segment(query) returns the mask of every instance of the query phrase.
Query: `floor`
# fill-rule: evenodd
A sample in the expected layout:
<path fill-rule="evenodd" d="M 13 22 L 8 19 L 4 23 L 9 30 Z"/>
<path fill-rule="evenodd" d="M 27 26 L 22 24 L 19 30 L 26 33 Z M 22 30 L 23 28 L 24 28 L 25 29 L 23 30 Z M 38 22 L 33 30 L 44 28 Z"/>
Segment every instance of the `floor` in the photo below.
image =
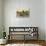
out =
<path fill-rule="evenodd" d="M 37 41 L 32 40 L 34 41 L 31 40 L 30 42 L 29 40 L 27 41 L 18 41 L 12 40 L 14 41 L 9 41 L 8 43 L 4 45 L 0 45 L 1 46 L 46 46 L 46 42 L 44 41 L 39 40 Z"/>
<path fill-rule="evenodd" d="M 1 46 L 41 46 L 43 45 L 35 44 L 9 44 L 5 45 L 0 45 Z"/>

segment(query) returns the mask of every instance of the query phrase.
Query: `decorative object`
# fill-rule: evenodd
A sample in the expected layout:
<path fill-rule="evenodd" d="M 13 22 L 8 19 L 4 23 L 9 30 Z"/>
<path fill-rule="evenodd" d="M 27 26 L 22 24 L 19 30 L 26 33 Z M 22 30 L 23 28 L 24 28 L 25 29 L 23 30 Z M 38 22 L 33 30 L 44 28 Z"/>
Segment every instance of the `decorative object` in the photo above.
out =
<path fill-rule="evenodd" d="M 4 25 L 2 25 L 1 31 L 3 32 L 0 32 L 0 37 L 1 35 L 0 40 L 0 44 L 6 44 L 7 43 L 6 34 Z"/>
<path fill-rule="evenodd" d="M 17 17 L 28 17 L 29 15 L 29 9 L 19 9 L 16 11 Z"/>

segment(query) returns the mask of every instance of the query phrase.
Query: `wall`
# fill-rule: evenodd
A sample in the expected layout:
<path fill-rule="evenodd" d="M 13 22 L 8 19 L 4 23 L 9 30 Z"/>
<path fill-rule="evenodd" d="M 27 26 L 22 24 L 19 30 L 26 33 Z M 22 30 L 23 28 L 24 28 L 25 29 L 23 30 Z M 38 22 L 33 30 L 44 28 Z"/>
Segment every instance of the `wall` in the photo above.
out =
<path fill-rule="evenodd" d="M 45 39 L 45 21 L 44 8 L 44 0 L 4 0 L 4 18 L 5 22 L 4 20 L 5 32 L 6 30 L 8 36 L 9 32 L 9 27 L 11 26 L 15 27 L 14 26 L 16 27 L 17 26 L 34 26 L 39 27 L 39 39 Z M 29 8 L 30 10 L 30 16 L 26 18 L 17 18 L 16 15 L 16 9 L 18 8 Z"/>
<path fill-rule="evenodd" d="M 2 0 L 0 0 L 0 38 L 2 38 Z"/>
<path fill-rule="evenodd" d="M 46 39 L 46 0 L 45 1 L 45 41 Z"/>

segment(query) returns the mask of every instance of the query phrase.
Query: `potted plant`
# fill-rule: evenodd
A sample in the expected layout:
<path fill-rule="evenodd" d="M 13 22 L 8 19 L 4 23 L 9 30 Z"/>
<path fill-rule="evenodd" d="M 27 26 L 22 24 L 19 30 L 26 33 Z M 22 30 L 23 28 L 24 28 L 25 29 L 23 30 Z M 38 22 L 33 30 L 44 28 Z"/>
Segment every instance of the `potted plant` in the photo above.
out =
<path fill-rule="evenodd" d="M 1 29 L 3 30 L 2 32 L 2 35 L 1 35 L 2 37 L 0 38 L 0 44 L 6 44 L 7 40 L 6 40 L 6 32 L 4 31 L 4 28 Z M 4 32 L 3 31 L 4 31 Z"/>

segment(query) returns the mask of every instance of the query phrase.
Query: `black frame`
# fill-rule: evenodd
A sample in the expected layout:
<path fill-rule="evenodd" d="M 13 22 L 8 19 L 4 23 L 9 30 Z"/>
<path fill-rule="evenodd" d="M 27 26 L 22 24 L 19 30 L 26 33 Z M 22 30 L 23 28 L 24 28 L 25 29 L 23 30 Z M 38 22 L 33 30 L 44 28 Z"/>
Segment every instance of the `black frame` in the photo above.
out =
<path fill-rule="evenodd" d="M 10 37 L 10 33 L 12 28 L 14 33 L 15 32 L 17 31 L 14 31 L 14 29 L 24 29 L 24 30 L 26 33 L 25 29 L 28 28 L 33 28 L 33 32 L 37 32 L 37 41 L 38 39 L 38 27 L 9 27 L 9 37 Z M 25 34 L 24 36 L 24 41 L 25 39 Z M 20 30 L 19 32 L 21 32 Z M 10 38 L 9 38 L 9 39 L 10 39 Z"/>

